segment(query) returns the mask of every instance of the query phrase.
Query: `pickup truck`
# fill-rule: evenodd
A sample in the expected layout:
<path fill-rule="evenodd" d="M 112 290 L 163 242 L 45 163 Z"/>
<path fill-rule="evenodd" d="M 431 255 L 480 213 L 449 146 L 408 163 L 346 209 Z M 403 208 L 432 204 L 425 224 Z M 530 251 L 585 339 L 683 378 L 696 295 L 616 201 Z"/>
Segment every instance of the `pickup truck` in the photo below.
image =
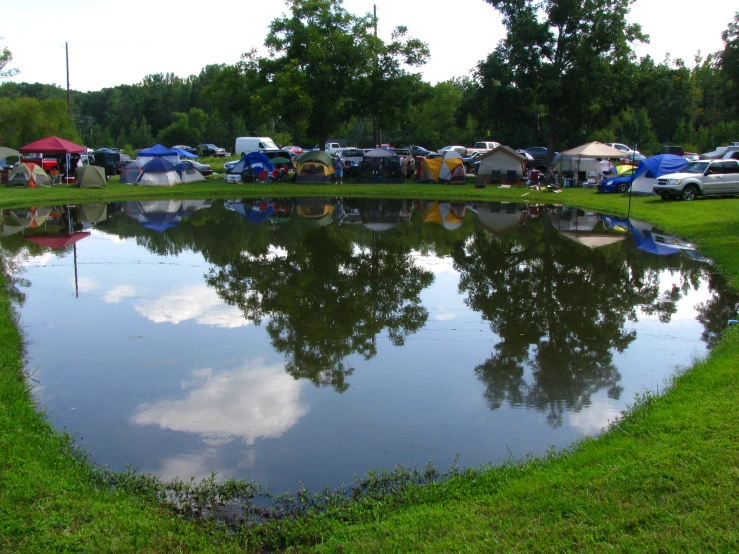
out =
<path fill-rule="evenodd" d="M 496 148 L 501 145 L 497 142 L 491 141 L 477 141 L 473 147 L 455 146 L 446 146 L 438 151 L 442 152 L 448 150 L 454 150 L 464 157 L 469 157 L 476 153 L 480 152 L 485 153 Z"/>
<path fill-rule="evenodd" d="M 339 143 L 333 142 L 325 143 L 324 147 L 324 151 L 329 154 L 332 155 L 336 154 L 342 148 Z M 313 150 L 318 150 L 320 149 L 318 144 L 316 144 Z"/>
<path fill-rule="evenodd" d="M 19 160 L 24 163 L 32 163 L 36 165 L 41 166 L 44 171 L 49 172 L 49 171 L 59 167 L 59 163 L 56 157 L 44 157 L 40 154 L 30 154 L 24 157 Z"/>

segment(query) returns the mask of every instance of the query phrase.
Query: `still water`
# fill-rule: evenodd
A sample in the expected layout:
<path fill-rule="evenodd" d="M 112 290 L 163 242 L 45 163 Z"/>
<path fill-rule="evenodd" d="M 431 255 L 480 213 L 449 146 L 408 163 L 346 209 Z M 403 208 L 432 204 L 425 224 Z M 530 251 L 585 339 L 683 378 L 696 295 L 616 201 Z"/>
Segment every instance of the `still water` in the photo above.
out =
<path fill-rule="evenodd" d="M 443 470 L 458 460 L 465 467 L 538 454 L 600 431 L 644 390 L 659 391 L 676 368 L 703 354 L 731 316 L 734 295 L 691 245 L 657 232 L 649 225 L 563 207 L 486 203 L 298 198 L 281 200 L 161 201 L 4 210 L 1 242 L 28 343 L 27 366 L 35 383 L 35 395 L 56 427 L 74 434 L 96 464 L 155 473 L 163 478 L 250 477 L 275 492 L 347 483 L 371 469 L 432 462 Z"/>

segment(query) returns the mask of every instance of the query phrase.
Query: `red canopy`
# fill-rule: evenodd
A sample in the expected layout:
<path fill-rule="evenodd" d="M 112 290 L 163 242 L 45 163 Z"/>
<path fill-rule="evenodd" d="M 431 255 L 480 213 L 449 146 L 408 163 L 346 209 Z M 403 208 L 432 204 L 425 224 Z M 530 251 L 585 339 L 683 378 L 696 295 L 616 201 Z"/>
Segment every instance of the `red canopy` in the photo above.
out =
<path fill-rule="evenodd" d="M 21 154 L 33 153 L 52 154 L 85 153 L 86 148 L 64 139 L 58 137 L 52 136 L 31 143 L 18 149 Z"/>
<path fill-rule="evenodd" d="M 67 233 L 62 233 L 51 235 L 43 235 L 27 236 L 26 239 L 38 245 L 53 248 L 63 248 L 72 245 L 78 241 L 90 235 L 90 232 L 76 232 L 71 234 Z"/>

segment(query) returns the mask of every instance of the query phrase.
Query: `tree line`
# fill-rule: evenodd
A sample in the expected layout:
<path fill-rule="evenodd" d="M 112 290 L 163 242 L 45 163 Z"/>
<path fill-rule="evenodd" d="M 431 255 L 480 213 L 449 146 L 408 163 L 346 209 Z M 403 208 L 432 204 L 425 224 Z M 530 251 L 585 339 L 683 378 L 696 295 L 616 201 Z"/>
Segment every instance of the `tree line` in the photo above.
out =
<path fill-rule="evenodd" d="M 600 0 L 575 4 L 562 0 L 485 0 L 502 14 L 507 35 L 470 75 L 432 84 L 421 79 L 420 68 L 431 58 L 427 44 L 411 36 L 404 25 L 395 29 L 388 42 L 376 36 L 376 21 L 370 13 L 360 17 L 345 10 L 340 0 L 288 0 L 288 13 L 272 21 L 265 39 L 268 55 L 246 52 L 237 63 L 205 66 L 198 75 L 182 78 L 170 73 L 147 75 L 140 83 L 87 92 L 72 91 L 68 107 L 66 89 L 41 83 L 7 82 L 0 85 L 0 140 L 13 148 L 52 134 L 94 147 L 117 146 L 130 151 L 160 142 L 166 145 L 211 142 L 230 148 L 236 136 L 271 136 L 277 143 L 310 146 L 336 136 L 360 147 L 385 142 L 422 145 L 433 150 L 447 144 L 470 144 L 478 140 L 493 140 L 516 147 L 547 145 L 552 152 L 591 140 L 637 144 L 642 153 L 654 153 L 661 144 L 680 144 L 688 151 L 703 152 L 739 139 L 739 10 L 722 35 L 724 50 L 703 56 L 699 51 L 690 65 L 681 59 L 636 58 L 632 46 L 647 39 L 639 25 L 625 21 L 633 0 Z M 12 58 L 6 46 L 0 57 L 0 77 L 14 75 L 14 70 L 3 70 Z"/>

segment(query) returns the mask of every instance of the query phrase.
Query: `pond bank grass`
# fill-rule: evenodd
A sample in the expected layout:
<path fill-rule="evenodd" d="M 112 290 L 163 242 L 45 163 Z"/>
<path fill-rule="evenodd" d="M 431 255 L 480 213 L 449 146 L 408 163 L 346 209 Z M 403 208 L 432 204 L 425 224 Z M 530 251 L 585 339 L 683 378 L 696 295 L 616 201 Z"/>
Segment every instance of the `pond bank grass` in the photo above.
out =
<path fill-rule="evenodd" d="M 260 551 L 264 548 L 327 552 L 413 552 L 486 551 L 500 552 L 605 551 L 739 551 L 737 519 L 739 473 L 739 328 L 729 328 L 711 354 L 682 373 L 664 395 L 643 394 L 624 418 L 600 437 L 584 440 L 564 452 L 481 471 L 462 472 L 436 484 L 403 486 L 397 495 L 366 494 L 354 502 L 230 534 L 213 523 L 184 520 L 156 500 L 147 488 L 111 487 L 76 454 L 68 437 L 55 432 L 35 407 L 23 370 L 21 337 L 6 289 L 0 292 L 0 552 L 225 552 Z M 597 211 L 626 214 L 629 199 L 621 195 L 596 195 L 592 190 L 568 189 L 557 195 L 520 189 L 475 189 L 471 186 L 426 186 L 413 183 L 379 188 L 364 186 L 326 187 L 233 187 L 225 197 L 282 196 L 402 197 L 572 204 Z M 739 199 L 668 202 L 650 198 L 633 198 L 630 215 L 697 242 L 736 288 L 739 284 Z M 224 198 L 213 191 L 230 185 L 211 180 L 198 186 L 144 189 L 115 184 L 101 191 L 56 188 L 40 190 L 0 190 L 0 203 L 3 207 L 145 198 L 171 197 Z"/>

